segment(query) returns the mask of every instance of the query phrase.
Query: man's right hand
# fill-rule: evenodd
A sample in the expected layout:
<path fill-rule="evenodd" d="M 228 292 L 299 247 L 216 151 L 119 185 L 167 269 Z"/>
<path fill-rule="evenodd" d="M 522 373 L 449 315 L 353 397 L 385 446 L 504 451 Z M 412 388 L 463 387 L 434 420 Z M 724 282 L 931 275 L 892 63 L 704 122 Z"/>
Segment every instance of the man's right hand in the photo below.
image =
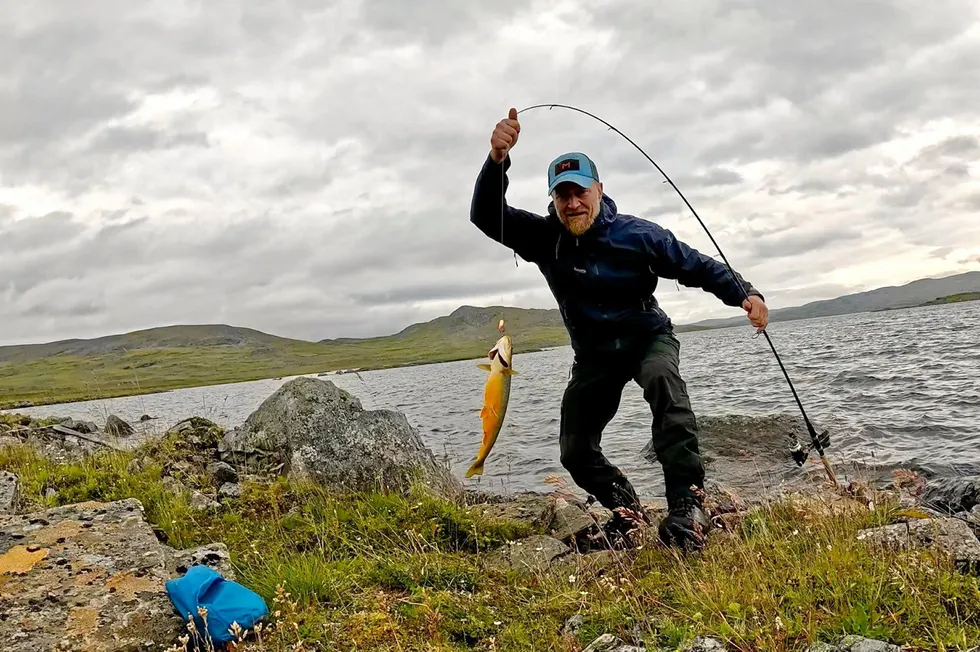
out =
<path fill-rule="evenodd" d="M 516 143 L 518 139 L 520 130 L 520 125 L 517 119 L 517 110 L 511 107 L 508 117 L 498 122 L 490 138 L 491 149 L 490 156 L 494 162 L 501 163 L 506 157 L 510 150 Z"/>

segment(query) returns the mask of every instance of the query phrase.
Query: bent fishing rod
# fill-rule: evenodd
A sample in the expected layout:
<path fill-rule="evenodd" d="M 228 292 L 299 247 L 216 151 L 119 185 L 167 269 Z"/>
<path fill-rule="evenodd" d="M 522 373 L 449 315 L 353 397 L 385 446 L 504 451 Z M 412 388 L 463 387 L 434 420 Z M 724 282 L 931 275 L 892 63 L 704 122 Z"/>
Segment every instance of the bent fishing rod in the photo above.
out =
<path fill-rule="evenodd" d="M 826 430 L 818 434 L 809 419 L 792 381 L 767 331 L 763 328 L 761 332 L 765 337 L 793 395 L 795 401 L 801 413 L 812 444 L 805 450 L 798 439 L 791 451 L 794 460 L 798 466 L 803 467 L 811 449 L 816 450 L 830 480 L 835 486 L 839 486 L 836 476 L 825 454 L 825 448 L 830 445 L 829 436 Z M 518 115 L 526 111 L 541 108 L 562 108 L 578 112 L 593 118 L 621 136 L 632 145 L 661 173 L 666 181 L 677 193 L 702 227 L 717 250 L 734 283 L 741 290 L 744 300 L 748 300 L 748 294 L 724 253 L 697 212 L 666 172 L 635 142 L 614 126 L 596 115 L 585 110 L 565 104 L 550 103 L 532 105 L 517 111 Z"/>

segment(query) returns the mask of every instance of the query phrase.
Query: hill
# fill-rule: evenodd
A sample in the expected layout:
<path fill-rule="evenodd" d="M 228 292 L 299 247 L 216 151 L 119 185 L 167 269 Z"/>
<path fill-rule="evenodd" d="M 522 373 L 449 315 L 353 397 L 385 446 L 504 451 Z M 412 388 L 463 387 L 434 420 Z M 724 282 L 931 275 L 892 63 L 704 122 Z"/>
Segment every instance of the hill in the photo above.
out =
<path fill-rule="evenodd" d="M 570 341 L 556 309 L 527 309 L 497 306 L 484 307 L 462 306 L 450 314 L 409 326 L 397 333 L 381 337 L 328 339 L 315 342 L 281 337 L 252 329 L 219 324 L 167 326 L 96 338 L 63 340 L 51 343 L 0 347 L 0 408 L 147 393 L 180 388 L 355 368 L 374 369 L 478 358 L 483 356 L 499 335 L 495 327 L 502 317 L 515 341 L 515 350 L 519 353 L 566 345 Z M 924 305 L 928 303 L 967 299 L 980 290 L 980 271 L 936 279 L 924 279 L 898 287 L 889 287 L 772 311 L 772 322 Z M 676 326 L 678 332 L 747 324 L 743 316 Z"/>
<path fill-rule="evenodd" d="M 889 286 L 826 300 L 815 301 L 796 307 L 770 310 L 770 322 L 799 320 L 810 318 L 922 306 L 951 295 L 980 292 L 980 272 L 968 272 L 945 277 L 921 279 L 899 286 Z M 716 328 L 745 325 L 744 317 L 696 321 L 695 326 Z"/>
<path fill-rule="evenodd" d="M 271 335 L 252 329 L 219 324 L 215 325 L 196 325 L 161 327 L 90 339 L 72 339 L 34 345 L 20 345 L 0 347 L 0 362 L 24 362 L 54 356 L 93 356 L 121 353 L 127 351 L 170 348 L 227 346 L 231 347 L 270 346 L 284 342 L 300 342 Z"/>
<path fill-rule="evenodd" d="M 495 326 L 502 317 L 514 339 L 517 354 L 567 344 L 569 340 L 557 310 L 462 306 L 452 313 L 428 322 L 412 325 L 393 335 L 359 339 L 347 338 L 314 342 L 280 337 L 252 329 L 223 325 L 176 325 L 90 339 L 75 339 L 39 344 L 0 347 L 0 408 L 138 394 L 179 388 L 355 368 L 382 368 L 483 357 L 499 336 Z"/>

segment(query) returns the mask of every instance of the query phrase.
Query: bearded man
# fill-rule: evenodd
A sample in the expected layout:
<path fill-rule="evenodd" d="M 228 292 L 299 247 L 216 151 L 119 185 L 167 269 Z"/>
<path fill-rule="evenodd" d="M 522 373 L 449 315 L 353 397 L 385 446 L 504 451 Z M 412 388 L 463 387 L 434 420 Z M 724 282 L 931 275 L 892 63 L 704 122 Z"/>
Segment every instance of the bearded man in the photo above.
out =
<path fill-rule="evenodd" d="M 628 535 L 641 521 L 649 521 L 629 480 L 600 450 L 601 433 L 618 410 L 623 389 L 631 379 L 639 385 L 652 413 L 652 443 L 664 474 L 668 513 L 658 529 L 662 541 L 688 549 L 700 549 L 709 526 L 702 501 L 705 473 L 699 451 L 697 423 L 679 367 L 680 344 L 673 331 L 673 324 L 653 296 L 660 277 L 710 292 L 727 305 L 744 309 L 750 322 L 761 331 L 768 324 L 768 309 L 761 294 L 738 274 L 738 285 L 726 266 L 688 246 L 658 224 L 619 212 L 616 203 L 604 193 L 595 162 L 577 151 L 557 156 L 548 167 L 548 192 L 551 199 L 545 216 L 509 206 L 506 201 L 510 152 L 519 139 L 520 127 L 516 109 L 511 108 L 508 117 L 497 122 L 490 139 L 490 151 L 474 186 L 470 219 L 484 234 L 539 267 L 556 300 L 573 349 L 573 366 L 561 403 L 559 441 L 561 463 L 575 483 L 615 514 L 603 528 L 616 547 L 631 544 Z"/>

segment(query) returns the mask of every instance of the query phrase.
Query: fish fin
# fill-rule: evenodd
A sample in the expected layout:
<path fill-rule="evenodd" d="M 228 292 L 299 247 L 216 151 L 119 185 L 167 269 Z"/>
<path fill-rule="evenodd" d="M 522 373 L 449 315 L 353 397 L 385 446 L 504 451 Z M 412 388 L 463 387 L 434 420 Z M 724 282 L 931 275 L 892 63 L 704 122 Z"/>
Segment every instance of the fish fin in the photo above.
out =
<path fill-rule="evenodd" d="M 501 373 L 506 376 L 511 376 L 516 375 L 519 373 L 518 372 L 508 367 L 505 367 L 502 371 Z"/>
<path fill-rule="evenodd" d="M 483 463 L 474 463 L 467 471 L 465 474 L 466 479 L 475 475 L 483 475 L 484 467 Z"/>
<path fill-rule="evenodd" d="M 486 363 L 480 363 L 476 365 L 478 368 L 488 372 L 491 371 L 491 365 Z"/>

